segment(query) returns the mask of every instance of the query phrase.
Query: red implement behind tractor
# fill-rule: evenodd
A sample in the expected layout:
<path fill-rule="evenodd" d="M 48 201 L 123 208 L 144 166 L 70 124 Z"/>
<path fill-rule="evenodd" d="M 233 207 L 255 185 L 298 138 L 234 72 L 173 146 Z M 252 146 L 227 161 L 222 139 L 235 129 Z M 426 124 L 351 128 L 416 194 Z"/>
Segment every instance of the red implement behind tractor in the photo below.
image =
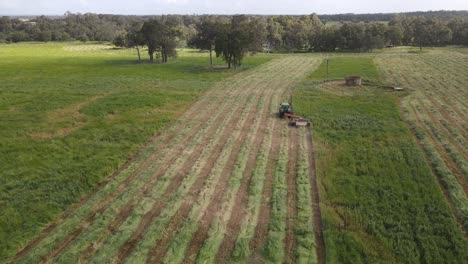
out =
<path fill-rule="evenodd" d="M 292 119 L 292 121 L 288 123 L 290 124 L 290 125 L 298 127 L 303 126 L 310 126 L 311 124 L 310 120 L 306 119 L 296 115 L 286 113 L 284 116 L 286 118 Z"/>

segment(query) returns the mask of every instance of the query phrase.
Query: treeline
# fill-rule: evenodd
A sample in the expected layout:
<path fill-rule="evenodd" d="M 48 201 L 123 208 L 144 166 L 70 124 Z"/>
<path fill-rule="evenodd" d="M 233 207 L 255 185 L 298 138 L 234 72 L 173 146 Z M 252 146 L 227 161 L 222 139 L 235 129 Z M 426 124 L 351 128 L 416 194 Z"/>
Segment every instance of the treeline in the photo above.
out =
<path fill-rule="evenodd" d="M 147 17 L 128 16 L 93 14 L 75 14 L 67 12 L 63 17 L 51 17 L 43 16 L 28 18 L 11 18 L 6 16 L 0 17 L 0 42 L 9 42 L 40 41 L 44 42 L 53 41 L 69 41 L 73 40 L 86 41 L 111 41 L 120 34 L 127 31 L 133 27 L 140 27 L 143 22 Z"/>
<path fill-rule="evenodd" d="M 64 17 L 53 18 L 42 16 L 27 20 L 5 17 L 0 18 L 0 41 L 7 42 L 34 41 L 65 41 L 72 40 L 89 41 L 113 41 L 117 46 L 134 47 L 147 46 L 151 62 L 155 55 L 164 62 L 175 53 L 175 48 L 189 46 L 216 52 L 216 56 L 222 56 L 229 65 L 239 66 L 243 56 L 248 52 L 312 52 L 349 50 L 363 52 L 388 46 L 405 45 L 423 46 L 468 45 L 468 20 L 462 16 L 448 19 L 420 16 L 399 15 L 386 22 L 323 22 L 316 14 L 299 16 L 221 16 L 209 15 L 199 16 L 177 15 L 150 17 L 66 13 Z"/>
<path fill-rule="evenodd" d="M 355 22 L 367 22 L 388 21 L 392 20 L 398 17 L 404 16 L 409 17 L 419 16 L 423 16 L 427 18 L 433 18 L 437 19 L 448 20 L 456 18 L 461 18 L 468 19 L 468 11 L 446 11 L 443 10 L 439 11 L 414 12 L 396 13 L 381 13 L 359 14 L 348 13 L 344 14 L 320 15 L 321 20 L 324 22 L 338 22 L 342 21 Z"/>

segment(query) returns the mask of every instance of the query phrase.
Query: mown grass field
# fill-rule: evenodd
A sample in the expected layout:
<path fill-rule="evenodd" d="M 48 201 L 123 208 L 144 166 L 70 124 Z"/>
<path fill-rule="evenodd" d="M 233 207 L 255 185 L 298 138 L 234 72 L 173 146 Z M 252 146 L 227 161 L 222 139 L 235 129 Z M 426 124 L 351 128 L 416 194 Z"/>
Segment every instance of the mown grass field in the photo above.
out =
<path fill-rule="evenodd" d="M 25 237 L 35 237 L 9 261 L 20 263 L 140 263 L 161 261 L 166 263 L 283 262 L 317 262 L 311 210 L 312 204 L 309 174 L 311 170 L 304 131 L 289 129 L 286 121 L 277 119 L 275 114 L 279 103 L 288 99 L 288 90 L 319 65 L 320 60 L 315 56 L 280 56 L 267 63 L 269 58 L 262 57 L 245 60 L 251 69 L 242 72 L 208 71 L 204 65 L 207 61 L 197 53 L 189 58 L 180 57 L 176 62 L 165 65 L 135 65 L 116 58 L 115 65 L 107 61 L 124 54 L 124 50 L 101 50 L 99 45 L 65 47 L 65 51 L 87 59 L 80 63 L 78 57 L 75 67 L 84 63 L 84 71 L 89 65 L 86 60 L 93 58 L 98 65 L 94 70 L 108 73 L 107 79 L 101 74 L 86 76 L 95 93 L 67 104 L 60 102 L 68 90 L 55 89 L 55 95 L 60 107 L 45 106 L 41 116 L 46 130 L 31 130 L 27 135 L 32 142 L 67 142 L 66 151 L 73 147 L 66 139 L 76 137 L 76 144 L 81 146 L 88 135 L 97 144 L 96 136 L 121 135 L 113 130 L 119 129 L 136 133 L 160 131 L 158 135 L 150 140 L 127 165 L 115 173 L 36 236 L 17 226 L 12 226 Z M 100 156 L 86 151 L 94 144 L 88 143 L 80 151 L 82 156 L 72 156 L 75 163 L 64 159 L 58 161 L 62 168 L 55 177 L 68 176 L 63 180 L 68 188 L 85 185 L 76 197 L 91 190 L 92 186 L 116 168 L 96 163 L 94 168 L 108 168 L 101 176 L 87 180 L 86 175 L 67 174 L 75 164 L 84 170 L 92 165 L 82 161 L 84 156 L 93 161 Z M 114 96 L 111 85 L 104 82 L 94 86 L 95 80 L 106 80 L 115 85 L 125 71 L 119 67 L 136 68 L 130 77 L 144 76 L 144 88 L 130 86 Z M 177 117 L 177 110 L 170 107 L 172 103 L 179 102 L 181 109 L 196 100 L 171 124 L 164 111 L 174 111 L 172 117 Z M 121 155 L 123 159 L 133 150 L 114 148 L 101 155 L 109 159 L 108 154 Z M 167 89 L 150 98 L 151 84 L 167 85 Z M 99 150 L 126 140 L 120 137 L 94 147 Z M 61 200 L 69 190 L 64 188 L 53 200 L 62 202 L 60 209 L 68 206 Z M 148 131 L 138 127 L 140 118 L 148 122 Z M 199 82 L 211 87 L 204 94 Z M 50 78 L 36 78 L 50 83 L 54 79 L 52 73 Z M 60 210 L 56 209 L 44 222 L 54 217 Z M 183 95 L 188 95 L 187 103 L 177 98 Z M 135 141 L 135 147 L 148 138 Z M 154 105 L 158 100 L 162 100 L 167 104 Z M 64 75 L 73 77 L 75 69 Z M 158 72 L 167 77 L 160 81 Z M 166 123 L 156 122 L 163 116 Z M 102 132 L 91 126 L 104 127 Z M 48 178 L 47 184 L 55 182 L 53 178 Z M 43 184 L 36 189 L 45 192 Z M 171 91 L 177 97 L 170 100 Z M 11 243 L 11 248 L 23 243 Z M 13 254 L 13 249 L 3 254 Z M 48 162 L 49 156 L 42 154 Z M 57 183 L 54 188 L 61 190 Z"/>
<path fill-rule="evenodd" d="M 244 69 L 227 71 L 219 67 L 208 69 L 208 53 L 182 50 L 178 58 L 166 65 L 135 64 L 135 52 L 99 44 L 34 44 L 0 45 L 0 87 L 1 139 L 0 239 L 2 260 L 21 263 L 322 263 L 326 259 L 330 263 L 464 263 L 468 257 L 463 213 L 466 207 L 465 175 L 466 149 L 465 69 L 467 64 L 465 55 L 432 48 L 420 54 L 411 53 L 405 48 L 365 54 L 290 55 L 247 57 Z M 292 90 L 295 113 L 311 118 L 313 123 L 313 142 L 309 141 L 306 129 L 289 127 L 287 121 L 277 118 L 278 104 L 289 100 Z M 348 75 L 362 75 L 367 80 L 361 88 L 347 88 L 336 81 L 324 82 L 324 60 L 330 58 L 330 79 L 340 79 Z M 403 86 L 407 91 L 398 94 L 388 89 L 388 85 Z M 315 177 L 320 191 L 320 208 L 316 204 Z M 131 161 L 117 169 L 134 152 Z M 323 227 L 316 224 L 321 212 Z"/>
<path fill-rule="evenodd" d="M 174 120 L 216 82 L 247 69 L 263 64 L 271 59 L 263 56 L 247 57 L 243 69 L 230 72 L 219 67 L 211 71 L 208 67 L 208 54 L 190 50 L 183 50 L 178 58 L 165 65 L 136 64 L 136 50 L 114 49 L 108 45 L 93 43 L 84 45 L 79 43 L 42 44 L 29 43 L 0 46 L 0 260 L 11 256 L 43 227 L 81 197 L 96 188 L 97 184 L 110 175 L 146 142 L 169 123 Z M 217 59 L 214 63 L 221 67 L 222 61 Z"/>
<path fill-rule="evenodd" d="M 468 184 L 468 118 L 468 92 L 466 86 L 468 82 L 468 56 L 462 53 L 453 52 L 453 50 L 465 51 L 468 49 L 455 48 L 451 49 L 436 50 L 416 56 L 378 58 L 378 63 L 386 82 L 409 89 L 410 95 L 402 100 L 402 108 L 404 116 L 409 122 L 432 166 L 447 199 L 450 203 L 452 209 L 465 233 L 468 231 L 468 200 L 467 196 Z"/>
<path fill-rule="evenodd" d="M 457 222 L 437 180 L 440 169 L 444 169 L 440 163 L 433 163 L 430 155 L 426 158 L 406 120 L 412 121 L 415 126 L 424 125 L 421 137 L 423 146 L 436 144 L 433 150 L 444 150 L 444 144 L 438 143 L 435 135 L 428 140 L 427 134 L 440 130 L 444 132 L 443 136 L 449 139 L 449 129 L 455 133 L 453 143 L 467 143 L 462 133 L 466 133 L 466 119 L 455 122 L 454 117 L 467 118 L 453 110 L 452 117 L 444 123 L 446 127 L 441 124 L 444 120 L 438 112 L 428 110 L 424 112 L 428 122 L 416 122 L 410 118 L 414 112 L 406 109 L 416 94 L 431 93 L 433 98 L 423 100 L 419 109 L 440 109 L 435 101 L 443 100 L 449 109 L 463 105 L 462 97 L 466 95 L 466 77 L 461 74 L 468 65 L 466 59 L 443 53 L 432 53 L 417 55 L 402 53 L 389 54 L 383 53 L 375 59 L 384 73 L 399 71 L 401 84 L 410 91 L 400 94 L 393 93 L 383 87 L 373 58 L 364 57 L 334 58 L 330 60 L 343 60 L 341 65 L 333 70 L 333 78 L 340 78 L 352 74 L 374 79 L 365 86 L 358 88 L 346 87 L 337 82 L 323 83 L 315 81 L 323 77 L 324 64 L 308 80 L 296 87 L 294 95 L 295 111 L 312 119 L 314 126 L 314 142 L 317 154 L 317 175 L 319 183 L 327 262 L 334 263 L 464 263 L 468 257 L 466 251 L 468 245 L 463 229 Z M 444 79 L 454 85 L 440 85 L 448 90 L 440 97 L 432 78 L 439 76 L 429 63 L 436 63 L 441 69 L 440 58 L 453 62 L 444 64 L 442 71 L 460 75 L 451 75 Z M 457 196 L 462 199 L 457 205 L 464 209 L 466 205 L 466 193 L 458 189 Z M 446 147 L 461 151 L 462 149 L 447 142 Z M 387 82 L 396 83 L 386 76 L 382 76 Z M 445 168 L 443 176 L 451 172 Z M 466 162 L 466 157 L 461 157 L 460 162 Z M 401 100 L 403 111 L 399 110 Z"/>

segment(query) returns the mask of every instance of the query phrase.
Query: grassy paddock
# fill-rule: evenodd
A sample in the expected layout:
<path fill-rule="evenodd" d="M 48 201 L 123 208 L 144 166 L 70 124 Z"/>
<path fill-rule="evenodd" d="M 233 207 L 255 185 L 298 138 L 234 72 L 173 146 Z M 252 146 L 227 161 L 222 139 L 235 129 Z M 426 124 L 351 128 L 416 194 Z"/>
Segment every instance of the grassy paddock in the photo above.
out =
<path fill-rule="evenodd" d="M 338 79 L 343 78 L 347 76 L 357 75 L 369 79 L 378 79 L 378 72 L 373 63 L 373 56 L 365 56 L 343 57 L 332 56 L 328 58 L 329 64 L 329 79 Z M 315 80 L 322 80 L 326 79 L 326 72 L 327 68 L 326 59 L 325 59 L 318 69 L 310 75 L 310 79 Z"/>
<path fill-rule="evenodd" d="M 438 263 L 447 262 L 460 263 L 466 261 L 467 257 L 466 249 L 468 245 L 456 223 L 423 154 L 410 131 L 399 114 L 398 97 L 377 87 L 368 87 L 340 96 L 321 87 L 315 81 L 307 81 L 296 88 L 294 105 L 297 113 L 311 118 L 314 125 L 314 136 L 317 154 L 317 165 L 325 241 L 327 249 L 327 263 L 393 263 L 397 262 L 414 263 Z M 343 76 L 351 72 L 344 68 L 335 76 Z M 360 75 L 366 76 L 364 72 L 356 72 Z M 369 72 L 377 72 L 374 68 Z"/>
<path fill-rule="evenodd" d="M 0 45 L 0 165 L 0 259 L 11 256 L 43 227 L 81 197 L 92 190 L 103 179 L 112 172 L 153 135 L 173 120 L 215 82 L 266 62 L 271 58 L 266 56 L 246 57 L 243 68 L 230 71 L 220 68 L 208 69 L 208 54 L 187 50 L 182 51 L 179 57 L 166 64 L 136 64 L 136 50 L 116 49 L 104 44 L 52 43 L 45 44 L 23 43 L 11 45 Z M 142 55 L 145 60 L 146 56 L 143 50 Z M 219 59 L 214 62 L 220 66 Z"/>

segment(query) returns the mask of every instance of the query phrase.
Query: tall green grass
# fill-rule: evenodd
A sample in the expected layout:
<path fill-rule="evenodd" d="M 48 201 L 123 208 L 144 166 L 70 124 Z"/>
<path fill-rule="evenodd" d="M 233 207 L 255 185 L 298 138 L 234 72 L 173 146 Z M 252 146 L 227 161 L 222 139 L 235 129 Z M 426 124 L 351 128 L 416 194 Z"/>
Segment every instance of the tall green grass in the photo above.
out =
<path fill-rule="evenodd" d="M 208 55 L 186 56 L 182 55 L 166 64 L 137 64 L 135 51 L 114 48 L 99 44 L 83 45 L 75 43 L 53 43 L 45 44 L 23 43 L 11 45 L 0 45 L 0 179 L 0 260 L 13 254 L 43 227 L 81 197 L 94 189 L 96 185 L 125 161 L 127 157 L 159 130 L 163 128 L 196 99 L 213 83 L 239 72 L 208 68 Z M 269 61 L 269 56 L 247 57 L 244 70 Z M 72 110 L 73 114 L 67 114 L 70 106 L 84 104 Z M 55 131 L 65 131 L 60 135 L 54 135 Z"/>
<path fill-rule="evenodd" d="M 311 79 L 316 80 L 322 80 L 326 79 L 327 75 L 327 59 L 328 59 L 328 75 L 329 79 L 339 79 L 348 76 L 358 75 L 367 79 L 378 79 L 378 72 L 373 63 L 373 57 L 340 57 L 332 56 L 324 59 L 324 61 L 317 70 L 313 72 L 310 76 Z"/>
<path fill-rule="evenodd" d="M 327 263 L 440 263 L 444 262 L 459 263 L 466 262 L 468 244 L 451 213 L 449 207 L 440 190 L 422 151 L 418 146 L 407 125 L 402 121 L 398 106 L 398 98 L 375 87 L 368 87 L 365 92 L 356 92 L 349 96 L 337 96 L 317 87 L 315 82 L 307 81 L 297 87 L 294 98 L 295 111 L 308 117 L 313 121 L 317 156 L 317 166 L 325 240 L 327 252 Z"/>

